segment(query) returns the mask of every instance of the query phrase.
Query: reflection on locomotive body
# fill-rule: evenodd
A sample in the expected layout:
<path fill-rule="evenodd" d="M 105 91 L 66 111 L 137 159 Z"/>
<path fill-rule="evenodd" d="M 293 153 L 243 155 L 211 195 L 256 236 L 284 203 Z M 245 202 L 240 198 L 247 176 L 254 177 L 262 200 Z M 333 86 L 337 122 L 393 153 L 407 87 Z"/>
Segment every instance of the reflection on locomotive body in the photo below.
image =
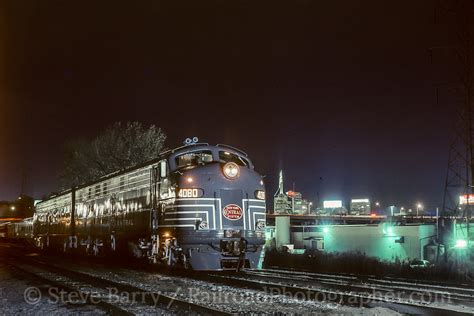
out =
<path fill-rule="evenodd" d="M 225 145 L 192 144 L 163 153 L 158 159 L 132 169 L 121 171 L 89 184 L 77 187 L 39 203 L 34 214 L 34 241 L 39 248 L 53 248 L 63 251 L 80 251 L 89 255 L 101 256 L 126 253 L 145 258 L 153 262 L 199 270 L 214 270 L 237 269 L 244 267 L 254 268 L 258 266 L 264 243 L 265 217 L 265 197 L 262 177 L 255 171 L 252 163 L 244 152 Z"/>

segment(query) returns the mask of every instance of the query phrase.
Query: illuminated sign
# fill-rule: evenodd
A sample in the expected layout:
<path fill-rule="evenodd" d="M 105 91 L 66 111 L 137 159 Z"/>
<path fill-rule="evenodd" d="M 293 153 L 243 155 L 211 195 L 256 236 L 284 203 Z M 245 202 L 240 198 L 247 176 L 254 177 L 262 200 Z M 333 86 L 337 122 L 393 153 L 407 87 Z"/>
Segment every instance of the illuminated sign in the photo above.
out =
<path fill-rule="evenodd" d="M 323 208 L 327 209 L 332 208 L 341 208 L 342 206 L 342 200 L 325 200 L 327 201 L 323 201 Z"/>
<path fill-rule="evenodd" d="M 194 188 L 183 188 L 178 190 L 178 197 L 181 198 L 195 198 L 202 197 L 203 195 L 203 191 L 202 189 Z"/>
<path fill-rule="evenodd" d="M 369 199 L 352 199 L 351 202 L 354 203 L 368 203 L 370 202 Z"/>
<path fill-rule="evenodd" d="M 474 194 L 471 194 L 467 195 L 462 195 L 459 197 L 461 206 L 462 205 L 474 205 Z"/>

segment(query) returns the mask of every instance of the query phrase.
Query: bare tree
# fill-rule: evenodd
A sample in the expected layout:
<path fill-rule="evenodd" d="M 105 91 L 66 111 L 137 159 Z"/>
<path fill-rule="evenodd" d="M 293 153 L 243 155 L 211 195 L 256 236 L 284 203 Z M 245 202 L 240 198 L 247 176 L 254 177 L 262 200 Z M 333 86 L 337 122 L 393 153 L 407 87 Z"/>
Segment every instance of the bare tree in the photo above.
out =
<path fill-rule="evenodd" d="M 166 138 L 166 136 L 162 130 L 154 125 L 147 127 L 138 122 L 130 122 L 124 123 L 118 122 L 108 128 L 102 133 L 92 140 L 77 140 L 67 143 L 65 147 L 65 154 L 63 167 L 60 173 L 60 181 L 63 188 L 67 188 L 87 182 L 93 181 L 112 172 L 134 166 L 145 162 L 157 157 L 163 149 Z"/>

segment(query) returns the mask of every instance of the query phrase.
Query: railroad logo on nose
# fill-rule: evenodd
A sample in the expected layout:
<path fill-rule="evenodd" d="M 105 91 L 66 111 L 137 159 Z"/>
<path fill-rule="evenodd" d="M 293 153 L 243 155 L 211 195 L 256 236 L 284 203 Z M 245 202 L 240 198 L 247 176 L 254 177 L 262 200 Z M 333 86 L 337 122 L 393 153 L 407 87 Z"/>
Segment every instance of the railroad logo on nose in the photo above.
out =
<path fill-rule="evenodd" d="M 238 205 L 234 204 L 229 204 L 223 208 L 222 213 L 225 218 L 231 220 L 239 220 L 241 217 L 242 219 L 242 210 Z"/>

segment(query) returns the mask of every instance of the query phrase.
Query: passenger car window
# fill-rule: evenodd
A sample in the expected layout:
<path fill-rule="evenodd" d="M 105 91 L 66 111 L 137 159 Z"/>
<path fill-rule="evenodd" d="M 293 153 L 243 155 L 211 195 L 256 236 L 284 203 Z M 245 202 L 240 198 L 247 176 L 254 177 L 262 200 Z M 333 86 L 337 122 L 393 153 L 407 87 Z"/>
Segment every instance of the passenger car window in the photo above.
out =
<path fill-rule="evenodd" d="M 196 166 L 209 163 L 213 161 L 212 152 L 210 151 L 202 151 L 198 152 L 186 153 L 176 157 L 176 164 L 178 169 L 187 167 Z"/>
<path fill-rule="evenodd" d="M 248 166 L 249 164 L 249 162 L 244 158 L 235 154 L 228 152 L 224 151 L 220 151 L 219 154 L 219 158 L 221 163 L 233 162 L 240 166 Z"/>
<path fill-rule="evenodd" d="M 120 177 L 120 186 L 119 191 L 123 191 L 125 187 L 125 177 Z"/>

